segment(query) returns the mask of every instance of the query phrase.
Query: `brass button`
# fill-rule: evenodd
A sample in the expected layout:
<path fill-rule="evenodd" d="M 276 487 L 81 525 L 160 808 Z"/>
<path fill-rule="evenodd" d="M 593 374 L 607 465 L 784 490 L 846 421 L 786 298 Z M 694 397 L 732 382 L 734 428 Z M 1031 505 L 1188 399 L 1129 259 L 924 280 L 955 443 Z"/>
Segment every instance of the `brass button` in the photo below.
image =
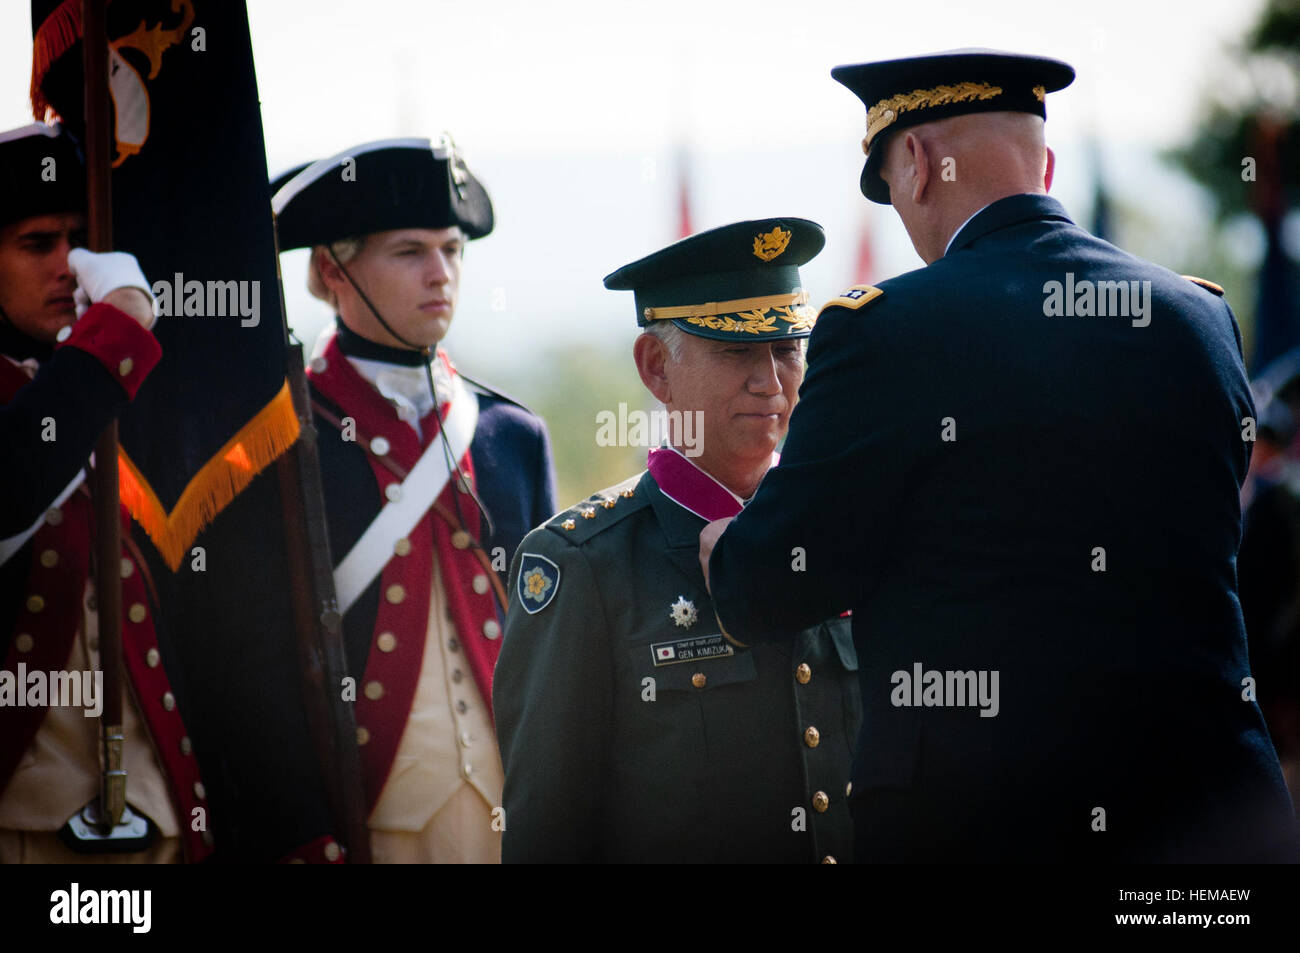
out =
<path fill-rule="evenodd" d="M 837 864 L 837 860 L 831 855 L 827 855 L 822 859 L 821 864 Z"/>
<path fill-rule="evenodd" d="M 501 631 L 500 624 L 494 619 L 489 619 L 483 625 L 483 633 L 489 639 L 494 640 L 500 637 Z"/>
<path fill-rule="evenodd" d="M 616 504 L 616 498 L 608 498 L 601 501 L 601 504 L 604 508 L 609 509 L 613 508 Z"/>
<path fill-rule="evenodd" d="M 378 456 L 384 456 L 388 454 L 391 448 L 388 440 L 380 435 L 371 440 L 370 444 L 370 448 L 373 453 Z"/>
<path fill-rule="evenodd" d="M 45 519 L 48 524 L 52 526 L 56 526 L 60 525 L 63 519 L 63 514 L 60 508 L 54 507 L 47 511 Z"/>
<path fill-rule="evenodd" d="M 620 495 L 625 498 L 632 498 L 634 495 L 634 489 L 629 488 L 622 491 Z"/>
<path fill-rule="evenodd" d="M 459 736 L 459 740 L 462 746 L 466 747 L 470 747 L 473 741 L 473 737 L 468 730 L 462 730 Z"/>
<path fill-rule="evenodd" d="M 367 744 L 370 739 L 370 732 L 363 726 L 357 726 L 356 733 L 356 738 L 359 746 L 363 746 Z"/>
<path fill-rule="evenodd" d="M 377 638 L 376 643 L 379 650 L 386 653 L 390 653 L 395 649 L 397 642 L 395 635 L 391 632 L 383 632 Z"/>
<path fill-rule="evenodd" d="M 812 801 L 814 809 L 820 813 L 824 813 L 829 807 L 830 802 L 827 794 L 822 791 L 818 791 L 814 795 Z"/>
<path fill-rule="evenodd" d="M 847 797 L 851 796 L 852 788 L 853 786 L 850 780 L 846 785 L 845 792 L 845 796 Z"/>
<path fill-rule="evenodd" d="M 576 526 L 576 521 L 570 518 L 563 521 L 561 525 L 563 529 L 568 530 L 573 530 Z"/>
<path fill-rule="evenodd" d="M 471 537 L 469 533 L 463 530 L 456 530 L 451 537 L 451 541 L 454 548 L 463 550 L 469 547 L 471 541 Z"/>
<path fill-rule="evenodd" d="M 205 785 L 200 781 L 194 783 L 194 793 L 197 799 L 201 800 L 205 799 L 206 795 Z"/>
<path fill-rule="evenodd" d="M 26 607 L 29 612 L 34 613 L 38 613 L 42 611 L 45 606 L 45 602 L 42 596 L 33 594 L 26 599 Z"/>
<path fill-rule="evenodd" d="M 40 560 L 41 565 L 46 568 L 53 568 L 58 564 L 59 558 L 58 553 L 52 549 L 46 549 L 41 553 Z"/>
<path fill-rule="evenodd" d="M 394 605 L 402 603 L 406 595 L 404 587 L 400 584 L 394 584 L 389 586 L 386 592 L 386 597 L 389 602 Z"/>
<path fill-rule="evenodd" d="M 333 863 L 337 861 L 341 855 L 341 848 L 337 842 L 331 841 L 324 847 L 324 857 L 328 862 Z"/>
<path fill-rule="evenodd" d="M 487 576 L 483 574 L 476 574 L 472 580 L 472 588 L 478 594 L 485 594 L 489 588 L 489 582 Z"/>
<path fill-rule="evenodd" d="M 180 739 L 179 746 L 182 755 L 188 756 L 192 754 L 192 744 L 191 740 L 188 736 L 184 736 Z"/>
<path fill-rule="evenodd" d="M 165 710 L 170 711 L 174 710 L 176 706 L 175 697 L 169 690 L 162 697 L 162 704 Z"/>
<path fill-rule="evenodd" d="M 814 748 L 818 746 L 820 742 L 820 732 L 813 726 L 809 726 L 804 732 L 803 737 L 805 744 L 810 748 Z"/>
<path fill-rule="evenodd" d="M 367 698 L 373 701 L 379 700 L 384 695 L 384 689 L 381 683 L 377 681 L 370 681 L 365 685 L 364 692 Z"/>
<path fill-rule="evenodd" d="M 385 497 L 391 502 L 396 502 L 400 501 L 402 494 L 402 489 L 401 484 L 394 482 L 388 485 L 385 489 Z"/>
<path fill-rule="evenodd" d="M 120 376 L 125 377 L 129 376 L 134 368 L 134 362 L 132 358 L 126 357 L 121 360 L 119 364 L 118 369 Z"/>
<path fill-rule="evenodd" d="M 460 683 L 463 679 L 463 674 L 462 670 L 458 669 L 453 669 L 451 676 L 453 683 Z"/>
<path fill-rule="evenodd" d="M 18 652 L 24 653 L 28 652 L 33 648 L 34 640 L 30 634 L 26 633 L 20 633 L 15 640 L 15 647 Z"/>
<path fill-rule="evenodd" d="M 596 513 L 594 508 L 585 508 L 580 511 L 584 519 L 595 519 Z"/>
<path fill-rule="evenodd" d="M 147 613 L 145 606 L 141 603 L 132 603 L 128 611 L 128 617 L 131 622 L 136 623 L 140 623 L 145 620 Z"/>
<path fill-rule="evenodd" d="M 397 556 L 407 556 L 411 551 L 411 544 L 409 539 L 404 537 L 396 541 L 394 545 L 394 551 Z"/>
<path fill-rule="evenodd" d="M 698 689 L 704 688 L 707 683 L 707 678 L 705 674 L 701 672 L 698 672 L 693 674 L 691 679 L 692 685 Z"/>
<path fill-rule="evenodd" d="M 146 664 L 151 668 L 156 668 L 160 662 L 160 654 L 158 648 L 152 647 L 147 650 L 145 657 Z"/>
<path fill-rule="evenodd" d="M 796 679 L 801 684 L 808 684 L 811 678 L 811 668 L 805 663 L 801 663 L 796 670 Z"/>
<path fill-rule="evenodd" d="M 123 557 L 121 560 L 120 574 L 122 579 L 130 578 L 134 571 L 134 564 L 129 558 Z"/>

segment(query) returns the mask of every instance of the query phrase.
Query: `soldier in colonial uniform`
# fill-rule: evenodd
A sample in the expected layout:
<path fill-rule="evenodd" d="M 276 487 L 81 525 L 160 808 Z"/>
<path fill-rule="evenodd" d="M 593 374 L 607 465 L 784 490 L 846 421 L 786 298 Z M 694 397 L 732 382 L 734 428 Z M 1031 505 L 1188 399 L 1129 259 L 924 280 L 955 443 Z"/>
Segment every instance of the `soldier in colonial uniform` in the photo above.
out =
<path fill-rule="evenodd" d="M 154 321 L 149 286 L 132 256 L 123 253 L 93 254 L 84 249 L 84 174 L 76 147 L 57 127 L 36 124 L 0 134 L 0 179 L 8 184 L 0 221 L 0 441 L 4 448 L 2 508 L 0 518 L 0 655 L 0 863 L 115 861 L 157 862 L 200 861 L 213 852 L 205 791 L 186 726 L 173 653 L 156 618 L 159 607 L 147 564 L 132 541 L 124 507 L 121 556 L 123 661 L 128 691 L 121 724 L 130 818 L 117 841 L 71 836 L 95 825 L 81 813 L 101 789 L 99 720 L 60 696 L 52 673 L 99 674 L 98 622 L 92 549 L 93 515 L 85 477 L 95 440 L 108 422 L 131 400 L 162 354 L 150 330 Z"/>
<path fill-rule="evenodd" d="M 739 512 L 776 456 L 803 374 L 803 343 L 814 322 L 797 270 L 824 246 L 822 228 L 801 218 L 739 222 L 690 237 L 610 274 L 606 288 L 633 290 L 642 334 L 633 346 L 637 368 L 648 389 L 667 407 L 669 424 L 699 421 L 703 426 L 674 426 L 669 445 L 650 451 L 647 471 L 599 493 L 529 533 L 511 565 L 511 604 L 496 682 L 497 724 L 506 771 L 504 857 L 506 861 L 683 862 L 843 862 L 852 855 L 845 787 L 860 716 L 849 622 L 837 612 L 788 632 L 788 644 L 736 651 L 721 635 L 696 557 L 698 534 L 707 521 Z"/>
<path fill-rule="evenodd" d="M 510 556 L 527 530 L 554 513 L 554 479 L 548 438 L 542 421 L 520 405 L 461 373 L 438 345 L 454 315 L 465 243 L 490 233 L 494 217 L 488 195 L 449 141 L 402 139 L 364 144 L 291 173 L 272 186 L 281 248 L 311 247 L 309 289 L 337 309 L 337 326 L 322 336 L 309 367 L 336 580 L 350 670 L 356 678 L 356 720 L 375 862 L 496 862 L 500 856 L 502 773 L 489 704 L 506 600 L 502 579 Z"/>

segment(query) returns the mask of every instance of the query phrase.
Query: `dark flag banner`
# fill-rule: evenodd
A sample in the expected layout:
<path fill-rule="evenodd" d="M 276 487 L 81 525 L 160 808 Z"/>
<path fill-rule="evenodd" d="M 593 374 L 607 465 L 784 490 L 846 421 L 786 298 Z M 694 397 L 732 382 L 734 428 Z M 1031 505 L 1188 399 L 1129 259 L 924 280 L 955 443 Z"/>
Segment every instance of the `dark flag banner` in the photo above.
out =
<path fill-rule="evenodd" d="M 155 332 L 164 355 L 120 420 L 120 496 L 155 544 L 160 629 L 169 636 L 162 655 L 200 765 L 218 860 L 342 859 L 332 834 L 351 824 L 355 859 L 366 855 L 354 721 L 337 688 L 345 670 L 333 596 L 314 448 L 299 420 L 308 407 L 300 351 L 289 346 L 283 315 L 259 105 L 245 4 L 239 0 L 111 0 L 106 18 L 114 142 L 110 182 L 114 247 L 136 255 L 158 302 Z M 33 108 L 41 119 L 56 115 L 84 142 L 82 0 L 33 0 Z"/>
<path fill-rule="evenodd" d="M 285 381 L 286 351 L 262 130 L 245 3 L 226 0 L 112 0 L 107 13 L 115 149 L 112 176 L 113 230 L 117 246 L 133 253 L 153 285 L 160 315 L 155 331 L 164 356 L 120 421 L 121 497 L 174 571 L 199 533 L 261 470 L 295 442 L 300 428 Z M 82 138 L 81 0 L 33 0 L 33 108 L 38 120 L 56 113 L 76 136 Z"/>

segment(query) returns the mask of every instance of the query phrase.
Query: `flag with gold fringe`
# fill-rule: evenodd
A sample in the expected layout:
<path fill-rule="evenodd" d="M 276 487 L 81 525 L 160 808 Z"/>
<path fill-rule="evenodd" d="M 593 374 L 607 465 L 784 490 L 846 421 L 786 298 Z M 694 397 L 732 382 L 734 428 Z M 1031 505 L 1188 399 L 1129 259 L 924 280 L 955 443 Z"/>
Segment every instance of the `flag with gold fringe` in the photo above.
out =
<path fill-rule="evenodd" d="M 115 146 L 111 186 L 115 245 L 136 255 L 154 290 L 160 317 L 155 329 L 164 356 L 120 421 L 121 497 L 174 571 L 201 530 L 270 463 L 296 441 L 299 427 L 285 379 L 286 350 L 261 120 L 245 3 L 231 0 L 112 0 L 107 12 Z M 76 137 L 82 133 L 81 0 L 33 0 L 32 106 L 38 120 L 58 115 Z"/>

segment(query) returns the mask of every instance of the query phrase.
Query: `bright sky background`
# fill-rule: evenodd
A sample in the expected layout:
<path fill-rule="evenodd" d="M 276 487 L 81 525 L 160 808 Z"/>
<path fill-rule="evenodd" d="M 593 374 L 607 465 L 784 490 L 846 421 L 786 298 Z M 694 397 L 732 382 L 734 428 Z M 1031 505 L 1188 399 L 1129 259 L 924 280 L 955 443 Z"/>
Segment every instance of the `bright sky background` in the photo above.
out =
<path fill-rule="evenodd" d="M 1094 0 L 1086 4 L 1017 0 L 912 3 L 662 0 L 656 3 L 435 0 L 249 0 L 249 10 L 271 173 L 372 139 L 451 132 L 495 201 L 497 231 L 468 248 L 460 308 L 446 345 L 464 366 L 497 376 L 551 347 L 632 340 L 635 330 L 631 294 L 604 291 L 603 275 L 675 238 L 677 144 L 688 142 L 696 229 L 773 214 L 814 218 L 828 230 L 827 248 L 803 274 L 814 299 L 829 297 L 852 280 L 863 219 L 874 232 L 878 278 L 920 266 L 891 209 L 868 204 L 857 191 L 865 113 L 856 98 L 829 78 L 831 66 L 969 45 L 1059 56 L 1077 68 L 1074 86 L 1048 97 L 1048 139 L 1058 153 L 1057 195 L 1085 222 L 1091 190 L 1088 138 L 1102 134 L 1104 167 L 1122 199 L 1146 204 L 1176 232 L 1198 222 L 1194 197 L 1148 156 L 1188 135 L 1209 82 L 1231 63 L 1230 47 L 1261 8 L 1259 0 L 1194 5 L 1186 0 Z M 0 42 L 0 129 L 31 121 L 25 100 L 31 63 L 28 3 L 5 0 Z M 303 290 L 305 253 L 289 253 L 283 265 L 291 322 L 308 343 L 329 313 Z"/>

